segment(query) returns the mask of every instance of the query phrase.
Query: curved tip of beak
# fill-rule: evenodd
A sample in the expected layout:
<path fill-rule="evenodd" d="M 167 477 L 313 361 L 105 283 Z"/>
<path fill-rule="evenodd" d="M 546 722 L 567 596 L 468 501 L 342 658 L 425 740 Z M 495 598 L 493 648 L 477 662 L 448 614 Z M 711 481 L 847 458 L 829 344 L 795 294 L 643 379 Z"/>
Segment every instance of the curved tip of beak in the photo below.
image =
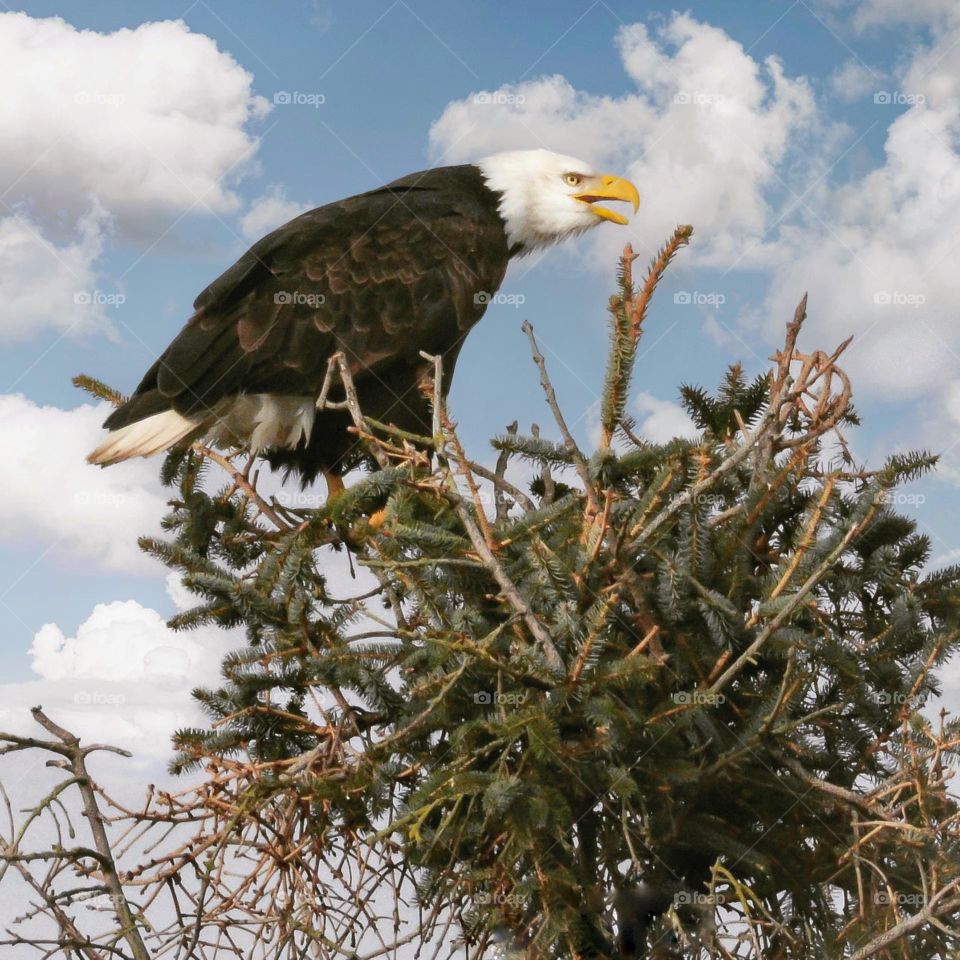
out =
<path fill-rule="evenodd" d="M 633 212 L 636 213 L 640 204 L 640 199 L 638 190 L 632 182 L 624 178 L 614 177 L 610 177 L 608 189 L 611 189 L 610 198 L 624 200 L 631 203 Z"/>
<path fill-rule="evenodd" d="M 597 205 L 595 201 L 604 200 L 614 200 L 627 202 L 631 203 L 634 214 L 638 210 L 640 202 L 639 192 L 634 184 L 627 179 L 607 174 L 603 174 L 596 178 L 594 190 L 577 195 L 576 198 L 590 204 L 593 212 L 603 219 L 622 225 L 628 224 L 627 218 L 621 214 Z"/>

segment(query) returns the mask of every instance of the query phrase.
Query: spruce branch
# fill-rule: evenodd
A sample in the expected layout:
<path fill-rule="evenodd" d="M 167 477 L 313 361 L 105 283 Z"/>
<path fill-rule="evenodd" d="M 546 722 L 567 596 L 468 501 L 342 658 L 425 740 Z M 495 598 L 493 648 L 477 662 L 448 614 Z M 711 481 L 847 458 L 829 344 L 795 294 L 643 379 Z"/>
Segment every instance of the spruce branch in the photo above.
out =
<path fill-rule="evenodd" d="M 639 293 L 635 290 L 633 279 L 633 264 L 637 257 L 630 243 L 626 245 L 620 259 L 618 274 L 620 290 L 618 294 L 612 297 L 608 308 L 612 317 L 611 349 L 604 386 L 601 414 L 602 435 L 600 445 L 603 450 L 608 449 L 617 428 L 623 426 L 623 415 L 628 399 L 638 343 L 642 334 L 643 324 L 655 290 L 677 252 L 689 243 L 694 229 L 689 225 L 677 226 L 670 239 L 652 260 Z"/>
<path fill-rule="evenodd" d="M 73 385 L 98 399 L 106 401 L 117 408 L 128 400 L 126 396 L 97 379 L 84 374 L 79 374 L 72 378 Z"/>
<path fill-rule="evenodd" d="M 563 671 L 563 661 L 555 645 L 530 606 L 504 571 L 491 548 L 492 532 L 487 525 L 484 529 L 476 522 L 459 495 L 446 450 L 447 439 L 453 434 L 451 423 L 445 414 L 443 394 L 441 389 L 442 361 L 441 357 L 428 357 L 434 364 L 434 391 L 433 400 L 434 434 L 437 441 L 437 457 L 445 472 L 448 489 L 454 496 L 455 508 L 480 560 L 495 579 L 507 601 L 522 618 L 534 639 L 543 652 L 547 663 L 554 672 Z M 474 484 L 473 491 L 477 515 L 486 519 Z M 455 444 L 455 450 L 460 449 L 461 464 L 465 458 L 457 440 Z"/>

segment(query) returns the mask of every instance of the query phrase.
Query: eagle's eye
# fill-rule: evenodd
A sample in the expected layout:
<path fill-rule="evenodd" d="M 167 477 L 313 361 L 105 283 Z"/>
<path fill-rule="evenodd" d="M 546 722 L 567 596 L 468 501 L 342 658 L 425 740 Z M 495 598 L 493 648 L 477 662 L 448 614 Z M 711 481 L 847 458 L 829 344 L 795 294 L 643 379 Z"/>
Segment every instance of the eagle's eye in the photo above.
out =
<path fill-rule="evenodd" d="M 568 173 L 564 175 L 564 180 L 566 184 L 572 187 L 578 187 L 583 181 L 583 176 L 576 173 Z"/>

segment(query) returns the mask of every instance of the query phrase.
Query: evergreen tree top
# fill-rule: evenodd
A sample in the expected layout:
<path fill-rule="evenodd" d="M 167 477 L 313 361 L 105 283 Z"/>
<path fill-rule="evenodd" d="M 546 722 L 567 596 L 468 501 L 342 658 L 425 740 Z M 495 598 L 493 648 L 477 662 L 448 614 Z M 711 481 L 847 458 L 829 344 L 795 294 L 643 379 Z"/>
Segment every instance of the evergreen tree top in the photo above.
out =
<path fill-rule="evenodd" d="M 311 944 L 323 955 L 343 952 L 345 942 L 319 896 L 304 901 L 297 889 L 350 883 L 325 873 L 337 856 L 380 865 L 377 883 L 354 892 L 367 899 L 412 884 L 420 913 L 417 939 L 454 941 L 448 918 L 474 956 L 492 948 L 492 936 L 534 957 L 607 957 L 633 949 L 640 955 L 780 958 L 954 955 L 960 881 L 956 804 L 946 789 L 960 734 L 956 720 L 932 724 L 919 710 L 937 689 L 936 670 L 960 645 L 958 568 L 928 572 L 929 540 L 891 504 L 891 491 L 931 469 L 936 459 L 925 452 L 893 456 L 875 470 L 853 463 L 842 431 L 858 422 L 839 347 L 806 353 L 798 347 L 807 305 L 802 300 L 768 373 L 750 380 L 734 365 L 713 392 L 684 384 L 680 397 L 698 432 L 662 445 L 640 438 L 626 414 L 639 343 L 657 284 L 693 231 L 680 226 L 636 286 L 633 251 L 626 248 L 609 306 L 611 334 L 598 449 L 584 452 L 568 428 L 531 325 L 523 328 L 554 420 L 557 440 L 512 426 L 494 441 L 498 468 L 489 471 L 466 456 L 442 398 L 442 362 L 435 361 L 433 436 L 415 437 L 363 418 L 341 365 L 348 406 L 372 468 L 326 508 L 295 510 L 259 492 L 252 463 L 202 447 L 170 455 L 163 475 L 173 492 L 165 537 L 142 546 L 182 575 L 199 604 L 173 623 L 244 625 L 250 644 L 226 658 L 220 685 L 205 677 L 195 695 L 210 716 L 210 727 L 178 732 L 175 770 L 205 768 L 216 773 L 217 830 L 272 837 L 268 862 L 283 862 L 287 886 L 261 909 L 286 916 L 291 944 Z M 375 578 L 375 589 L 355 598 L 331 597 L 323 573 L 330 550 L 345 551 Z M 611 909 L 617 893 L 643 887 L 665 897 L 629 948 Z M 527 485 L 514 476 L 519 460 L 535 473 Z M 213 803 L 210 783 L 190 802 Z"/>

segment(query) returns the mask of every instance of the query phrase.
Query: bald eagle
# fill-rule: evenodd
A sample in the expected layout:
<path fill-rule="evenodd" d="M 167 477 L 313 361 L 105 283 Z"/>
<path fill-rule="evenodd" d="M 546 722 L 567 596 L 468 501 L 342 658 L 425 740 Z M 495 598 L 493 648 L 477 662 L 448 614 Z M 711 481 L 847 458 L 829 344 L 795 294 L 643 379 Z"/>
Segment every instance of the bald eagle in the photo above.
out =
<path fill-rule="evenodd" d="M 331 489 L 339 489 L 341 474 L 360 458 L 347 411 L 316 408 L 330 356 L 343 351 L 365 415 L 422 435 L 431 433 L 428 403 L 419 386 L 428 367 L 420 352 L 442 356 L 447 388 L 461 346 L 500 286 L 510 259 L 581 233 L 605 220 L 624 225 L 628 219 L 598 202 L 627 201 L 637 210 L 639 199 L 635 186 L 623 178 L 595 172 L 587 163 L 543 150 L 498 153 L 475 164 L 443 167 L 412 174 L 376 189 L 308 211 L 265 236 L 196 298 L 193 316 L 147 372 L 132 396 L 105 420 L 109 435 L 87 458 L 101 466 L 157 453 L 202 437 L 219 446 L 243 446 L 265 455 L 272 465 L 299 473 L 305 486 L 323 472 Z"/>

